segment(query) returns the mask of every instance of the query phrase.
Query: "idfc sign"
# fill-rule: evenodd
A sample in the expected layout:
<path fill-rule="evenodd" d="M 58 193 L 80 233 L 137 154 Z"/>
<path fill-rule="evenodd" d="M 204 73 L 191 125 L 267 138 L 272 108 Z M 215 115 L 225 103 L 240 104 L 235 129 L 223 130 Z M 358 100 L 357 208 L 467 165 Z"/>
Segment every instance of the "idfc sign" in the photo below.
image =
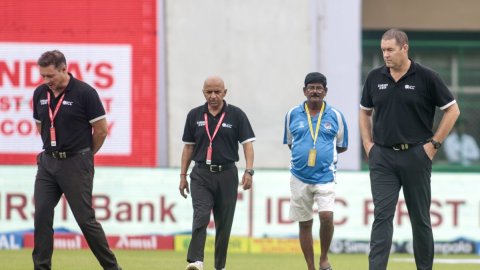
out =
<path fill-rule="evenodd" d="M 25 0 L 7 0 L 2 5 L 2 16 L 0 16 L 0 44 L 0 164 L 34 164 L 36 154 L 42 150 L 42 144 L 33 119 L 32 98 L 34 89 L 43 82 L 36 63 L 39 56 L 45 51 L 57 49 L 63 52 L 67 59 L 67 70 L 75 77 L 88 83 L 96 89 L 106 110 L 109 127 L 109 133 L 104 145 L 96 158 L 96 163 L 100 165 L 141 166 L 155 166 L 157 145 L 156 124 L 156 92 L 157 88 L 156 67 L 156 0 L 126 1 L 75 1 L 71 3 L 55 0 L 38 2 Z M 44 19 L 58 17 L 58 14 L 69 14 L 62 22 Z M 38 10 L 42 10 L 42 16 L 38 16 Z"/>

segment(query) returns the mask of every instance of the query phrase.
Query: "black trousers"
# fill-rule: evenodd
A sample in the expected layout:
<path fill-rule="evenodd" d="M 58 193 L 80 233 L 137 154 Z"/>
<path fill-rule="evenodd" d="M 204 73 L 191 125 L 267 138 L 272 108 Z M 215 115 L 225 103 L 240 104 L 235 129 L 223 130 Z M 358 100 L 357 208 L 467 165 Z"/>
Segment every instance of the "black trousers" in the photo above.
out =
<path fill-rule="evenodd" d="M 369 260 L 369 270 L 386 270 L 392 243 L 393 227 L 393 220 L 400 190 L 402 188 L 412 227 L 414 255 L 417 269 L 432 269 L 434 254 L 434 247 L 430 216 L 431 194 L 431 186 L 430 186 L 432 163 L 421 145 L 415 146 L 407 150 L 396 151 L 391 148 L 374 145 L 369 154 L 369 162 L 372 194 L 374 205 L 374 222 L 372 227 Z"/>
<path fill-rule="evenodd" d="M 35 184 L 34 195 L 35 200 L 34 229 L 34 247 L 32 255 L 35 270 L 50 270 L 53 250 L 53 231 L 54 209 L 62 195 L 64 194 L 75 218 L 91 250 L 105 270 L 118 270 L 117 261 L 107 242 L 105 234 L 101 226 L 97 221 L 95 217 L 95 213 L 92 207 L 92 196 L 94 169 L 93 155 L 90 151 L 65 159 L 55 159 L 51 156 L 43 152 L 37 156 L 37 163 L 38 167 Z"/>
<path fill-rule="evenodd" d="M 190 175 L 191 177 L 190 189 L 192 198 L 193 212 L 192 236 L 188 251 L 187 258 L 187 262 L 204 261 L 204 251 L 206 239 L 206 230 L 210 220 L 211 211 L 213 210 L 216 231 L 215 242 L 215 268 L 220 269 L 225 268 L 226 262 L 228 245 L 232 226 L 238 193 L 238 171 L 235 166 L 222 172 L 211 172 L 205 168 L 199 168 L 195 165 Z"/>

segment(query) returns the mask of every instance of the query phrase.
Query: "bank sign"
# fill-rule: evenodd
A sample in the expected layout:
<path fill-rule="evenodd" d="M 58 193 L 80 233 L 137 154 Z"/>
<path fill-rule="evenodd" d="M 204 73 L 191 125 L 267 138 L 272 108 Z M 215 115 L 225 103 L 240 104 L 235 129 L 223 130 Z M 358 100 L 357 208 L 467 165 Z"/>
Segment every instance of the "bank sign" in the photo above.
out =
<path fill-rule="evenodd" d="M 97 167 L 95 177 L 95 184 L 93 192 L 93 206 L 96 212 L 96 217 L 101 223 L 107 234 L 121 236 L 127 235 L 134 236 L 191 234 L 192 211 L 191 198 L 183 199 L 178 190 L 178 169 L 122 168 Z M 244 191 L 239 186 L 234 223 L 232 227 L 232 235 L 245 237 L 264 238 L 298 238 L 298 224 L 290 220 L 288 216 L 290 204 L 289 172 L 285 170 L 256 170 L 253 190 Z M 480 206 L 478 174 L 433 173 L 432 178 L 432 204 L 430 213 L 435 240 L 441 242 L 463 240 L 458 243 L 461 248 L 465 241 L 480 242 Z M 373 209 L 368 172 L 339 172 L 336 185 L 335 216 L 335 239 L 343 239 L 355 241 L 369 241 L 373 219 Z M 33 228 L 33 216 L 35 209 L 33 197 L 33 189 L 36 170 L 35 166 L 0 166 L 0 234 L 31 232 Z M 395 217 L 393 221 L 395 228 L 393 240 L 400 243 L 399 250 L 408 250 L 411 246 L 404 244 L 412 239 L 411 225 L 403 196 L 401 194 L 397 207 Z M 56 230 L 64 229 L 68 232 L 81 233 L 66 200 L 62 198 L 56 207 L 54 226 Z M 10 236 L 0 239 L 4 245 L 16 246 L 16 240 Z M 348 242 L 343 242 L 336 249 L 356 250 L 359 246 L 353 246 Z M 215 232 L 215 225 L 212 218 L 207 230 L 212 236 Z M 318 215 L 314 216 L 314 227 L 319 228 Z"/>
<path fill-rule="evenodd" d="M 156 158 L 156 84 L 156 43 L 156 0 L 124 1 L 77 1 L 69 2 L 53 0 L 48 1 L 6 0 L 2 2 L 2 16 L 0 16 L 0 40 L 0 164 L 34 164 L 35 155 L 42 150 L 41 140 L 35 126 L 32 109 L 32 95 L 36 87 L 43 83 L 36 61 L 43 52 L 57 49 L 63 52 L 67 59 L 67 69 L 76 78 L 86 82 L 96 89 L 106 110 L 109 127 L 108 137 L 96 160 L 96 164 L 130 166 L 155 166 Z M 59 19 L 59 14 L 65 14 L 64 19 Z M 40 9 L 43 16 L 37 16 Z"/>

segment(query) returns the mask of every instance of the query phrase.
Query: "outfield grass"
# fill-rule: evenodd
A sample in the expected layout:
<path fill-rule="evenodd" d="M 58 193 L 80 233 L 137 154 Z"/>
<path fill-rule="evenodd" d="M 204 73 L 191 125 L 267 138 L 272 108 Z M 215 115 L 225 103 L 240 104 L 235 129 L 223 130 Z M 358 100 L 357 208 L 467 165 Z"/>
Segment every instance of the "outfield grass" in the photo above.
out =
<path fill-rule="evenodd" d="M 115 253 L 117 258 L 124 270 L 184 270 L 186 265 L 184 253 L 168 251 L 138 251 L 116 250 Z M 305 264 L 302 255 L 297 254 L 293 255 L 281 254 L 229 254 L 227 265 L 227 270 L 254 270 L 277 269 L 296 270 L 305 269 Z M 64 250 L 55 250 L 53 260 L 53 270 L 102 270 L 92 253 L 88 250 L 76 250 L 72 251 Z M 0 269 L 5 270 L 33 270 L 33 265 L 31 259 L 31 250 L 27 249 L 23 250 L 0 250 Z M 330 256 L 331 263 L 335 270 L 359 270 L 368 269 L 367 259 L 367 255 L 363 254 L 339 254 Z M 412 270 L 416 269 L 414 263 L 408 259 L 412 259 L 412 255 L 392 255 L 390 261 L 388 269 L 397 270 Z M 449 264 L 435 263 L 434 270 L 465 270 L 480 269 L 480 264 L 464 263 Z M 450 256 L 443 256 L 437 255 L 436 259 L 454 258 L 463 259 L 475 259 L 480 260 L 479 256 L 468 256 L 464 255 Z M 206 253 L 205 264 L 205 269 L 209 270 L 213 269 L 213 253 Z"/>

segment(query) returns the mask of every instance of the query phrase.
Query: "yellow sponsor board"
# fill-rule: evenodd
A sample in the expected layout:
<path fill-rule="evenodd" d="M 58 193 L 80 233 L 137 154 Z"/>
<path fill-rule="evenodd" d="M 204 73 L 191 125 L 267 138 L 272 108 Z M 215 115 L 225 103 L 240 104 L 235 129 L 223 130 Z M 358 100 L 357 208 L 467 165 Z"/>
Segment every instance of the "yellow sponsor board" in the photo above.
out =
<path fill-rule="evenodd" d="M 258 239 L 251 239 L 250 244 L 250 249 L 251 253 L 290 253 L 288 254 L 297 253 L 302 253 L 301 249 L 300 244 L 298 239 L 288 239 L 266 238 L 262 238 Z M 314 240 L 314 250 L 317 254 L 320 251 L 319 242 L 318 240 Z"/>
<path fill-rule="evenodd" d="M 240 237 L 232 236 L 230 238 L 228 252 L 231 253 L 248 253 L 250 249 L 249 246 L 249 242 L 250 242 L 248 237 Z M 174 247 L 176 251 L 186 252 L 190 243 L 191 235 L 176 235 L 174 241 Z M 215 236 L 207 236 L 205 247 L 205 252 L 214 252 L 215 240 Z"/>

